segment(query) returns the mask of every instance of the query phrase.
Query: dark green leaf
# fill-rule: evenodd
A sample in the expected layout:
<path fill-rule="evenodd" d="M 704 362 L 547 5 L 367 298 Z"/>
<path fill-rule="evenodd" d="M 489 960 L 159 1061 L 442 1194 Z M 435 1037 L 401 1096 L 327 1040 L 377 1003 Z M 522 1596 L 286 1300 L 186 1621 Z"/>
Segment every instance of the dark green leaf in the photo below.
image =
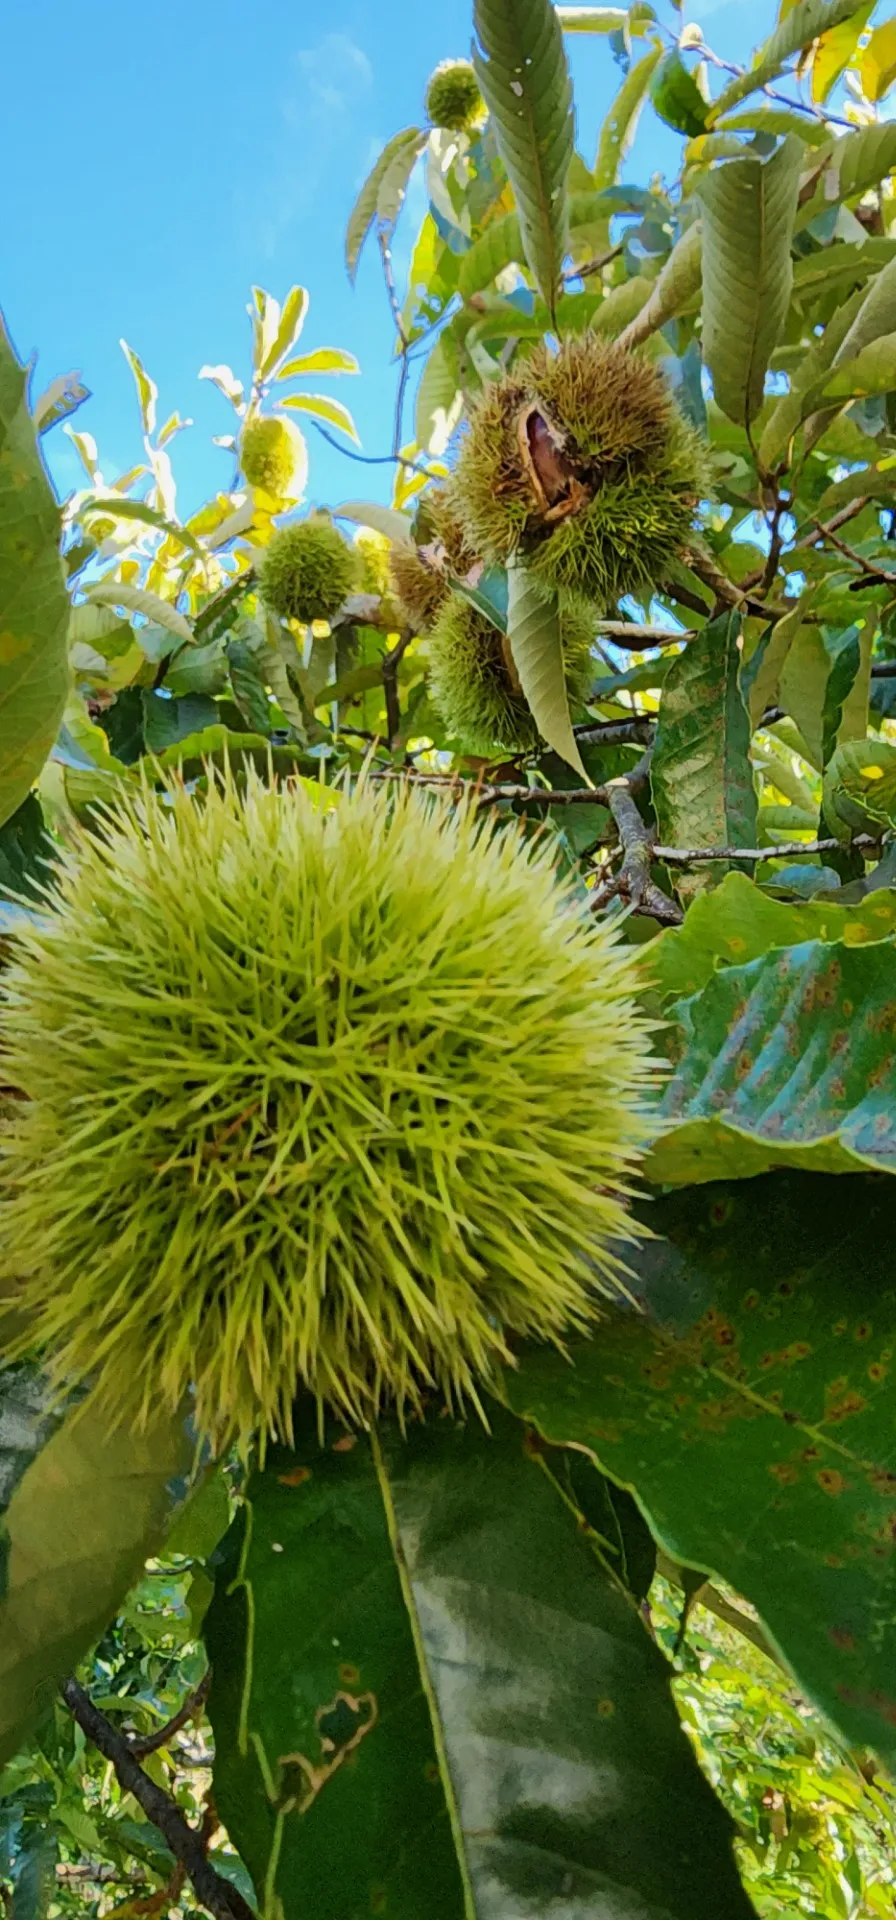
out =
<path fill-rule="evenodd" d="M 676 130 L 690 137 L 697 137 L 705 131 L 709 107 L 676 46 L 664 56 L 650 81 L 650 98 L 659 117 Z"/>
<path fill-rule="evenodd" d="M 865 1166 L 896 1172 L 896 1114 L 892 1093 L 896 1061 L 896 1005 L 893 998 L 894 956 L 892 940 L 861 947 L 810 940 L 745 964 L 722 969 L 694 996 L 677 1002 L 667 1010 L 676 1030 L 667 1040 L 676 1062 L 674 1076 L 665 1083 L 658 1116 L 664 1127 L 646 1163 L 649 1177 L 667 1183 L 746 1177 L 778 1167 L 793 1166 L 845 1173 Z"/>
<path fill-rule="evenodd" d="M 537 287 L 551 312 L 555 306 L 568 240 L 568 178 L 575 145 L 575 127 L 571 85 L 560 24 L 550 0 L 474 0 L 474 26 L 479 46 L 473 57 L 481 91 L 492 118 L 497 142 L 517 203 L 523 249 Z"/>
<path fill-rule="evenodd" d="M 107 738 L 111 754 L 123 764 L 131 766 L 140 758 L 145 749 L 143 734 L 143 705 L 142 688 L 124 688 L 118 693 L 114 702 L 103 714 L 103 729 Z"/>
<path fill-rule="evenodd" d="M 711 622 L 673 660 L 665 676 L 651 774 L 653 795 L 661 843 L 685 847 L 744 846 L 755 844 L 756 801 L 749 759 L 750 723 L 740 688 L 740 622 L 737 613 L 727 612 Z"/>
<path fill-rule="evenodd" d="M 399 1920 L 424 1912 L 429 1920 L 462 1920 L 465 1900 L 428 1706 L 369 1441 L 330 1428 L 321 1450 L 312 1407 L 295 1453 L 269 1448 L 265 1472 L 252 1477 L 247 1507 L 225 1547 L 217 1594 L 205 1619 L 206 1642 L 215 1675 L 209 1709 L 216 1740 L 215 1791 L 218 1808 L 262 1896 L 280 1896 L 288 1913 L 314 1912 L 315 1920 L 363 1920 L 380 1910 Z"/>
<path fill-rule="evenodd" d="M 214 727 L 219 717 L 218 708 L 214 700 L 203 694 L 190 694 L 180 698 L 168 697 L 150 690 L 143 690 L 144 737 L 147 751 L 157 755 L 207 727 Z"/>
<path fill-rule="evenodd" d="M 696 189 L 703 211 L 703 355 L 712 377 L 715 400 L 730 418 L 742 424 L 755 418 L 763 404 L 767 368 L 788 311 L 792 282 L 791 241 L 803 151 L 797 138 L 789 136 L 765 162 L 752 157 L 724 162 L 698 179 Z"/>
<path fill-rule="evenodd" d="M 25 799 L 53 744 L 68 692 L 67 634 L 69 605 L 60 553 L 60 516 L 40 454 L 26 400 L 27 374 L 17 361 L 0 315 L 0 825 L 11 817 Z"/>
<path fill-rule="evenodd" d="M 843 724 L 844 711 L 858 679 L 861 665 L 861 650 L 859 628 L 851 627 L 837 634 L 824 635 L 826 648 L 831 664 L 825 695 L 822 717 L 822 753 L 823 765 L 827 765 L 835 749 Z M 862 716 L 860 732 L 865 735 L 867 716 L 865 712 Z"/>
<path fill-rule="evenodd" d="M 256 652 L 243 641 L 231 640 L 226 648 L 233 697 L 240 712 L 248 727 L 256 733 L 267 734 L 271 727 L 271 706 Z"/>
<path fill-rule="evenodd" d="M 48 866 L 54 856 L 54 845 L 46 830 L 42 809 L 36 795 L 30 793 L 0 831 L 0 895 L 21 894 L 35 898 L 48 877 Z"/>
<path fill-rule="evenodd" d="M 250 1524 L 233 1542 L 207 1626 L 215 1677 L 210 1706 L 217 1741 L 216 1802 L 257 1883 L 289 1913 L 313 1910 L 316 1920 L 362 1920 L 379 1909 L 399 1920 L 472 1920 L 505 1914 L 609 1919 L 745 1920 L 750 1910 L 733 1865 L 728 1824 L 689 1753 L 670 1698 L 668 1669 L 645 1632 L 626 1579 L 641 1585 L 649 1553 L 637 1524 L 554 1457 L 542 1460 L 517 1422 L 495 1407 L 489 1435 L 475 1419 L 466 1430 L 445 1418 L 373 1439 L 328 1433 L 326 1450 L 317 1447 L 313 1411 L 296 1454 L 277 1451 L 249 1488 Z"/>
<path fill-rule="evenodd" d="M 40 1827 L 30 1830 L 16 1862 L 11 1900 L 7 1907 L 8 1920 L 45 1920 L 56 1891 L 55 1870 L 58 1853 L 58 1836 L 51 1829 Z"/>
<path fill-rule="evenodd" d="M 616 1314 L 572 1351 L 572 1364 L 544 1350 L 529 1350 L 507 1382 L 507 1396 L 550 1440 L 587 1446 L 604 1472 L 634 1490 L 664 1552 L 729 1583 L 753 1603 L 802 1686 L 854 1744 L 873 1746 L 891 1767 L 896 1759 L 896 1633 L 892 1604 L 892 1543 L 896 1518 L 896 1435 L 892 1415 L 892 1362 L 896 1341 L 888 1184 L 871 1179 L 779 1174 L 735 1187 L 698 1188 L 654 1201 L 648 1212 L 655 1239 L 642 1245 L 631 1284 L 654 1324 L 633 1314 Z"/>

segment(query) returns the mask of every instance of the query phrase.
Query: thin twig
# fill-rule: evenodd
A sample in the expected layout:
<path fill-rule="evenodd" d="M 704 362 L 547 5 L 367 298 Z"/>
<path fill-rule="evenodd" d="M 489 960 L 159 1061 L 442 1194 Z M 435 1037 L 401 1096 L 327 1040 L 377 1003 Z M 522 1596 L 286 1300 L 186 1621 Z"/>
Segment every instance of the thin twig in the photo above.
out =
<path fill-rule="evenodd" d="M 562 279 L 564 284 L 580 279 L 584 279 L 593 276 L 624 252 L 627 241 L 623 240 L 601 255 L 584 262 L 581 266 L 570 269 L 563 274 Z"/>
<path fill-rule="evenodd" d="M 398 668 L 403 657 L 414 636 L 413 629 L 408 628 L 402 633 L 395 646 L 384 655 L 382 665 L 382 677 L 385 700 L 388 741 L 390 748 L 394 750 L 398 743 L 401 727 L 401 715 L 398 686 Z"/>
<path fill-rule="evenodd" d="M 397 465 L 406 470 L 416 472 L 429 479 L 439 479 L 445 477 L 423 463 L 409 459 L 400 454 L 390 454 L 382 456 L 367 456 L 357 452 L 341 443 L 316 420 L 311 419 L 309 423 L 329 444 L 346 457 L 358 463 L 369 465 Z"/>
<path fill-rule="evenodd" d="M 392 225 L 381 221 L 376 228 L 388 300 L 401 346 L 401 363 L 395 409 L 392 452 L 395 459 L 400 459 L 400 452 L 403 441 L 403 417 L 405 396 L 409 374 L 408 354 L 410 343 L 404 324 L 395 284 L 391 249 Z"/>
<path fill-rule="evenodd" d="M 807 547 L 817 545 L 820 538 L 830 536 L 864 509 L 868 504 L 868 498 L 864 496 L 852 501 L 842 508 L 825 523 L 814 522 L 812 530 L 795 541 L 788 552 L 792 553 Z"/>
<path fill-rule="evenodd" d="M 759 89 L 766 97 L 790 108 L 807 114 L 823 125 L 837 125 L 854 131 L 853 123 L 812 104 L 782 94 L 770 85 L 766 84 Z M 718 56 L 702 41 L 694 50 L 718 69 L 726 72 L 737 78 L 744 78 L 747 70 Z M 786 70 L 793 78 L 793 69 Z"/>
<path fill-rule="evenodd" d="M 168 1745 L 177 1733 L 181 1731 L 201 1710 L 208 1695 L 211 1677 L 210 1668 L 176 1714 L 163 1726 L 147 1736 L 130 1736 L 128 1743 L 132 1754 L 139 1759 Z"/>
<path fill-rule="evenodd" d="M 173 1799 L 149 1777 L 136 1759 L 128 1741 L 93 1704 L 74 1678 L 70 1676 L 62 1685 L 62 1697 L 79 1726 L 104 1757 L 111 1762 L 122 1790 L 133 1795 L 150 1821 L 158 1828 L 175 1858 L 183 1866 L 199 1900 L 215 1920 L 253 1920 L 252 1910 L 237 1888 L 215 1870 L 206 1856 L 204 1836 L 191 1827 Z"/>
<path fill-rule="evenodd" d="M 860 834 L 847 843 L 831 837 L 809 841 L 794 841 L 753 848 L 726 847 L 713 849 L 668 847 L 658 844 L 653 845 L 653 858 L 667 865 L 682 866 L 719 861 L 752 862 L 785 856 L 792 857 L 822 852 L 850 850 L 862 852 L 879 849 L 883 835 Z"/>
<path fill-rule="evenodd" d="M 827 543 L 853 562 L 862 572 L 881 584 L 896 585 L 896 572 L 873 563 L 838 537 L 829 526 L 823 529 L 817 520 L 815 524 Z"/>
<path fill-rule="evenodd" d="M 664 592 L 663 597 L 672 599 L 705 619 L 709 618 L 711 610 L 698 594 L 693 592 L 683 584 L 675 583 Z"/>

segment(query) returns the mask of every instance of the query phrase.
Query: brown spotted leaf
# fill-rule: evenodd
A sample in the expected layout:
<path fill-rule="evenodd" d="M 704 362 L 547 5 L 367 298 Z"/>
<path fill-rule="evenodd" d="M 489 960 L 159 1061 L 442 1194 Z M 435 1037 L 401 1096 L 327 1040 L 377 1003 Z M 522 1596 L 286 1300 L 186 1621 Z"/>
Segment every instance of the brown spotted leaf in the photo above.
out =
<path fill-rule="evenodd" d="M 844 940 L 836 945 L 819 938 L 773 951 L 744 965 L 721 968 L 700 991 L 666 1009 L 673 1027 L 666 1043 L 676 1065 L 658 1108 L 658 1134 L 648 1162 L 648 1176 L 660 1183 L 676 1184 L 750 1176 L 780 1167 L 798 1167 L 838 1174 L 867 1167 L 896 1174 L 896 953 L 892 939 L 855 947 Z"/>
<path fill-rule="evenodd" d="M 506 1383 L 507 1398 L 551 1441 L 587 1447 L 605 1474 L 634 1492 L 660 1546 L 673 1558 L 730 1584 L 752 1602 L 799 1683 L 853 1743 L 873 1747 L 891 1767 L 896 1761 L 896 1427 L 893 1414 L 896 1295 L 892 1246 L 892 1188 L 865 1174 L 835 1180 L 806 1173 L 773 1175 L 747 1183 L 693 1188 L 655 1200 L 648 1212 L 654 1239 L 639 1248 L 631 1287 L 648 1316 L 617 1312 L 566 1357 L 530 1349 Z"/>

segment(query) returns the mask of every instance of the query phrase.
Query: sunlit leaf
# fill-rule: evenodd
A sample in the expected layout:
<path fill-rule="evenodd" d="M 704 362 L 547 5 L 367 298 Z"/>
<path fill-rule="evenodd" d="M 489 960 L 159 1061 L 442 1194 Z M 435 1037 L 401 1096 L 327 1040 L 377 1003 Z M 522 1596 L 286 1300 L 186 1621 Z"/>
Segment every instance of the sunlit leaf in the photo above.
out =
<path fill-rule="evenodd" d="M 147 373 L 140 358 L 123 338 L 119 343 L 133 375 L 138 395 L 144 434 L 148 437 L 152 434 L 156 423 L 156 406 L 158 395 L 158 389 L 155 383 Z"/>
<path fill-rule="evenodd" d="M 349 220 L 346 236 L 346 262 L 350 280 L 354 281 L 362 249 L 378 210 L 378 200 L 382 184 L 397 158 L 405 165 L 408 177 L 426 140 L 426 134 L 415 127 L 403 130 L 389 141 L 372 168 L 361 190 Z"/>
<path fill-rule="evenodd" d="M 896 18 L 891 18 L 875 28 L 863 53 L 859 65 L 859 73 L 863 91 L 867 99 L 875 103 L 883 98 L 896 76 Z"/>
<path fill-rule="evenodd" d="M 360 440 L 351 413 L 342 403 L 325 395 L 298 393 L 282 397 L 278 403 L 282 408 L 307 413 L 336 427 L 360 446 Z"/>
<path fill-rule="evenodd" d="M 73 372 L 56 377 L 32 404 L 32 418 L 36 429 L 41 435 L 75 412 L 86 401 L 92 397 L 90 391 L 83 382 L 79 373 Z"/>
<path fill-rule="evenodd" d="M 192 643 L 193 633 L 188 621 L 169 603 L 150 591 L 116 581 L 103 581 L 89 588 L 86 598 L 92 603 L 125 608 L 129 611 L 142 614 L 149 620 L 163 627 L 183 643 Z"/>
<path fill-rule="evenodd" d="M 301 333 L 308 308 L 309 296 L 306 289 L 297 285 L 292 288 L 284 302 L 276 332 L 258 370 L 262 379 L 269 378 L 277 368 L 284 355 L 293 348 Z"/>
<path fill-rule="evenodd" d="M 631 67 L 605 118 L 601 129 L 593 173 L 595 186 L 599 189 L 614 185 L 636 132 L 639 118 L 651 79 L 662 57 L 662 49 L 656 46 Z"/>
<path fill-rule="evenodd" d="M 352 354 L 337 348 L 321 348 L 291 360 L 279 369 L 278 378 L 281 380 L 313 373 L 339 373 L 354 374 L 360 371 L 358 362 Z"/>
<path fill-rule="evenodd" d="M 367 526 L 384 535 L 391 541 L 412 544 L 412 523 L 411 516 L 373 502 L 347 501 L 333 509 L 334 517 L 347 519 L 362 526 Z"/>
<path fill-rule="evenodd" d="M 811 90 L 813 102 L 820 103 L 825 101 L 845 69 L 852 61 L 861 35 L 873 9 L 876 0 L 864 0 L 855 13 L 842 23 L 823 34 L 814 47 L 811 64 Z"/>

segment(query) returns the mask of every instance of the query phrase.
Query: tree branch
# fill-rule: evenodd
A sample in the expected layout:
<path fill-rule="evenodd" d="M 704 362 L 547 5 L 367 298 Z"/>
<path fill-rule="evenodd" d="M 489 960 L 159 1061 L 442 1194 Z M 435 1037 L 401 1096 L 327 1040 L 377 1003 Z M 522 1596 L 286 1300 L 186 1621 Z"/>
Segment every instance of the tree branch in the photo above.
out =
<path fill-rule="evenodd" d="M 406 650 L 414 636 L 412 629 L 406 629 L 400 637 L 395 646 L 384 655 L 382 666 L 382 676 L 386 710 L 388 742 L 390 749 L 394 749 L 398 743 L 401 727 L 401 714 L 398 687 L 398 668 Z"/>
<path fill-rule="evenodd" d="M 614 818 L 623 852 L 622 864 L 608 888 L 600 889 L 600 905 L 615 896 L 629 902 L 635 911 L 654 918 L 664 925 L 680 925 L 685 917 L 681 909 L 653 882 L 650 869 L 655 857 L 651 832 L 642 819 L 627 782 L 610 782 L 607 788 L 607 802 Z"/>
<path fill-rule="evenodd" d="M 810 841 L 795 841 L 760 847 L 746 848 L 728 847 L 711 849 L 695 848 L 688 849 L 653 845 L 653 855 L 656 860 L 670 866 L 684 866 L 719 861 L 752 862 L 785 856 L 790 857 L 830 851 L 847 851 L 847 844 L 833 837 Z M 879 848 L 883 834 L 879 835 L 859 834 L 848 843 L 849 850 L 870 852 Z"/>
<path fill-rule="evenodd" d="M 601 255 L 588 260 L 581 265 L 570 269 L 563 274 L 562 279 L 564 284 L 580 279 L 584 279 L 596 274 L 620 255 L 624 250 L 627 243 L 625 239 Z"/>
<path fill-rule="evenodd" d="M 444 477 L 421 462 L 408 459 L 400 454 L 390 454 L 382 456 L 366 456 L 341 443 L 313 417 L 309 423 L 329 444 L 346 457 L 358 463 L 369 465 L 398 465 L 403 469 L 419 473 L 429 479 L 438 479 Z"/>
<path fill-rule="evenodd" d="M 577 725 L 573 729 L 578 745 L 610 745 L 633 744 L 646 746 L 652 739 L 656 724 L 654 718 L 645 715 L 632 717 L 623 721 L 610 721 Z"/>
<path fill-rule="evenodd" d="M 62 1697 L 79 1726 L 104 1757 L 111 1762 L 122 1790 L 132 1794 L 151 1822 L 158 1828 L 175 1858 L 183 1867 L 201 1903 L 216 1920 L 254 1920 L 251 1908 L 235 1886 L 216 1871 L 207 1858 L 203 1835 L 191 1827 L 172 1798 L 152 1781 L 139 1764 L 127 1739 L 115 1729 L 72 1676 L 61 1685 Z"/>
<path fill-rule="evenodd" d="M 823 526 L 817 520 L 815 523 L 820 537 L 846 557 L 864 573 L 879 583 L 896 585 L 896 572 L 873 563 L 838 537 L 832 530 L 830 524 Z"/>
<path fill-rule="evenodd" d="M 391 247 L 392 227 L 381 221 L 376 229 L 388 299 L 401 348 L 400 358 L 401 363 L 395 409 L 392 452 L 394 459 L 400 460 L 403 440 L 403 417 L 405 397 L 410 368 L 408 354 L 410 344 L 405 328 L 395 285 Z"/>
<path fill-rule="evenodd" d="M 868 497 L 862 497 L 852 501 L 835 513 L 827 523 L 814 522 L 812 530 L 795 541 L 789 551 L 794 552 L 817 544 L 820 538 L 827 537 L 860 513 L 868 504 Z"/>
<path fill-rule="evenodd" d="M 131 1736 L 127 1744 L 135 1758 L 143 1757 L 166 1746 L 200 1711 L 208 1695 L 211 1679 L 210 1668 L 184 1703 L 179 1712 L 163 1726 L 147 1736 Z"/>

